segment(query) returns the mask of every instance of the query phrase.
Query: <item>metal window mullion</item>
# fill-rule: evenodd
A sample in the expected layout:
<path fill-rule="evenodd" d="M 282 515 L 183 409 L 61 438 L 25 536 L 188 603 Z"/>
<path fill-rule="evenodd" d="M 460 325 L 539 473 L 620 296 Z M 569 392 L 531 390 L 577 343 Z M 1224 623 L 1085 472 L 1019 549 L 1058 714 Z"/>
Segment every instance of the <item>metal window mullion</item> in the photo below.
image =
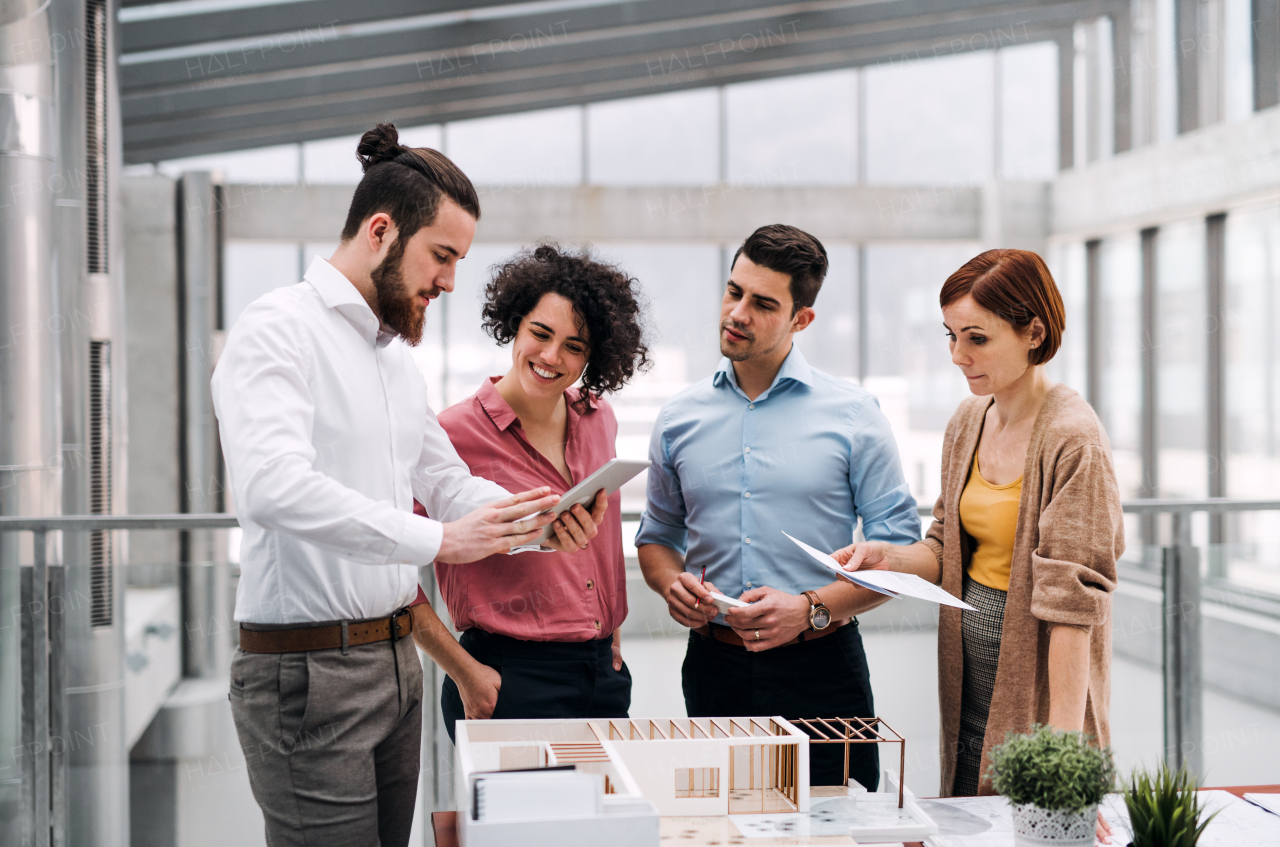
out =
<path fill-rule="evenodd" d="M 1197 780 L 1204 777 L 1203 732 L 1201 581 L 1197 552 L 1191 542 L 1191 510 L 1179 510 L 1172 513 L 1174 544 L 1165 548 L 1162 574 L 1164 610 L 1162 655 L 1164 692 L 1164 737 L 1166 762 L 1175 769 L 1185 764 Z"/>
<path fill-rule="evenodd" d="M 33 815 L 35 847 L 49 847 L 51 840 L 51 806 L 50 729 L 51 709 L 48 592 L 47 532 L 37 530 L 34 534 L 34 553 L 30 612 L 32 619 L 32 636 L 31 649 L 33 665 L 33 738 L 34 804 Z"/>
<path fill-rule="evenodd" d="M 1200 127 L 1199 64 L 1201 60 L 1199 46 L 1199 0 L 1174 0 L 1174 48 L 1177 88 L 1177 130 L 1180 135 Z M 1190 44 L 1192 49 L 1184 49 L 1183 45 Z"/>
<path fill-rule="evenodd" d="M 1226 494 L 1226 432 L 1224 339 L 1225 315 L 1225 214 L 1215 214 L 1206 218 L 1206 250 L 1207 340 L 1206 371 L 1207 405 L 1208 495 L 1216 498 Z M 1224 542 L 1225 519 L 1222 513 L 1211 513 L 1209 517 L 1210 527 L 1210 573 L 1214 576 L 1225 576 L 1221 546 Z"/>
<path fill-rule="evenodd" d="M 1133 115 L 1132 100 L 1132 17 L 1129 9 L 1121 8 L 1112 14 L 1112 53 L 1111 57 L 1113 88 L 1113 149 L 1116 154 L 1132 148 L 1132 119 Z"/>
<path fill-rule="evenodd" d="M 1158 275 L 1156 254 L 1158 233 L 1156 227 L 1141 231 L 1141 323 L 1140 332 L 1141 378 L 1140 446 L 1142 476 L 1142 497 L 1155 498 L 1159 493 L 1158 451 L 1158 361 L 1155 341 L 1158 329 L 1157 302 Z M 1141 520 L 1143 545 L 1156 544 L 1156 517 L 1144 516 Z"/>
<path fill-rule="evenodd" d="M 1101 250 L 1101 240 L 1096 239 L 1086 242 L 1086 352 L 1086 390 L 1088 402 L 1101 415 L 1103 411 L 1101 386 L 1102 342 L 1103 337 L 1100 270 Z"/>
<path fill-rule="evenodd" d="M 1258 111 L 1280 104 L 1280 0 L 1252 0 L 1251 6 L 1252 36 L 1253 108 Z"/>
<path fill-rule="evenodd" d="M 1075 105 L 1074 78 L 1075 46 L 1073 28 L 1066 28 L 1055 39 L 1058 52 L 1058 124 L 1059 171 L 1071 170 L 1074 166 L 1075 155 L 1074 118 Z"/>

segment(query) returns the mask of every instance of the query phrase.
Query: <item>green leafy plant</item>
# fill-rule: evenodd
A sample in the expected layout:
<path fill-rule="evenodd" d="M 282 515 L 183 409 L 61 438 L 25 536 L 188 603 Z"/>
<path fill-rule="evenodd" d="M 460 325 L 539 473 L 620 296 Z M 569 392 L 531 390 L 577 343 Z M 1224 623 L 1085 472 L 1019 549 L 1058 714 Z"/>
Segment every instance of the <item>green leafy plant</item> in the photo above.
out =
<path fill-rule="evenodd" d="M 1201 819 L 1205 807 L 1199 795 L 1197 782 L 1184 765 L 1176 772 L 1163 765 L 1155 772 L 1137 770 L 1131 776 L 1123 794 L 1130 817 L 1134 847 L 1194 847 L 1215 813 Z"/>
<path fill-rule="evenodd" d="M 1051 727 L 1036 725 L 1030 734 L 1007 733 L 1004 743 L 992 749 L 992 763 L 988 772 L 997 793 L 1006 797 L 1014 805 L 1033 804 L 1041 809 L 1079 813 L 1097 804 L 1114 787 L 1116 775 L 1110 748 L 1099 749 L 1091 744 L 1092 737 L 1079 732 L 1058 731 Z"/>

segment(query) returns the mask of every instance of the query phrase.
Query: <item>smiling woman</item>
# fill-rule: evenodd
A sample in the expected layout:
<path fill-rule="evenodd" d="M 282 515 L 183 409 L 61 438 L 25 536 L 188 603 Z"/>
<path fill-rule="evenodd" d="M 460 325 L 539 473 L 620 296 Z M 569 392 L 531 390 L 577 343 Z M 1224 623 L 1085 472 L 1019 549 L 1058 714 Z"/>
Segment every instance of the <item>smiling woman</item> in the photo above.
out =
<path fill-rule="evenodd" d="M 602 395 L 617 391 L 649 363 L 637 281 L 616 266 L 597 261 L 589 254 L 541 244 L 498 266 L 486 290 L 483 327 L 499 344 L 511 344 L 512 366 L 504 376 L 485 378 L 476 394 L 442 412 L 439 420 L 471 472 L 517 491 L 533 480 L 561 494 L 615 456 L 616 418 Z M 529 552 L 492 557 L 467 568 L 436 563 L 439 586 L 473 664 L 443 684 L 442 708 L 450 735 L 457 719 L 626 717 L 630 706 L 631 677 L 622 659 L 617 630 L 627 613 L 619 494 L 598 497 L 591 519 L 580 505 L 554 525 L 558 534 L 591 542 L 571 554 Z"/>

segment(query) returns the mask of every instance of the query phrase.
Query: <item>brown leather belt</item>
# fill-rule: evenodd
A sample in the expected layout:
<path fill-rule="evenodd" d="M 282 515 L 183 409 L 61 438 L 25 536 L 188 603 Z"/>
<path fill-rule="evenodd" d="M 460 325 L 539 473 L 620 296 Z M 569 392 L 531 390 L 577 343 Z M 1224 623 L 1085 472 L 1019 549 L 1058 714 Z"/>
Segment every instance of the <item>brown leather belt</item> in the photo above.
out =
<path fill-rule="evenodd" d="M 286 653 L 328 649 L 337 649 L 408 637 L 412 631 L 412 617 L 407 609 L 386 618 L 354 623 L 344 622 L 336 625 L 279 630 L 255 630 L 239 627 L 239 645 L 244 651 L 252 653 Z M 395 621 L 395 631 L 392 635 L 391 621 Z"/>
<path fill-rule="evenodd" d="M 717 624 L 709 623 L 693 629 L 694 633 L 728 644 L 745 648 L 746 642 L 732 628 Z M 852 622 L 854 618 L 850 618 L 832 622 L 828 627 L 821 630 L 807 630 L 802 632 L 795 638 L 777 646 L 782 647 L 789 646 L 799 643 L 813 641 L 827 636 Z"/>

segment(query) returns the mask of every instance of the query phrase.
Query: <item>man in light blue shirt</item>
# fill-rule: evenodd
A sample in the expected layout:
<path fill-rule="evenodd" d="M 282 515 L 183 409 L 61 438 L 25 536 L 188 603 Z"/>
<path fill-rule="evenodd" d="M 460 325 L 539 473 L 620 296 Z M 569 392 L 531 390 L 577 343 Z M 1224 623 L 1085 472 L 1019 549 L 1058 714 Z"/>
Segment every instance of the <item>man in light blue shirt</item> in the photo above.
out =
<path fill-rule="evenodd" d="M 773 224 L 753 232 L 736 254 L 722 303 L 720 345 L 725 358 L 715 374 L 671 398 L 664 406 L 651 439 L 647 505 L 636 541 L 646 582 L 667 601 L 672 618 L 692 629 L 683 670 L 683 689 L 689 716 L 872 717 L 874 708 L 865 656 L 855 616 L 887 598 L 837 577 L 784 536 L 784 531 L 823 551 L 848 546 L 860 517 L 865 537 L 903 545 L 921 539 L 916 504 L 905 483 L 892 432 L 874 397 L 860 387 L 810 368 L 792 339 L 817 317 L 813 305 L 827 269 L 826 251 L 816 238 L 793 227 Z M 851 776 L 873 791 L 878 783 L 876 744 L 852 745 L 848 775 L 844 774 L 843 744 L 810 746 L 810 784 L 841 784 Z M 752 605 L 718 616 L 709 591 L 736 597 Z"/>

